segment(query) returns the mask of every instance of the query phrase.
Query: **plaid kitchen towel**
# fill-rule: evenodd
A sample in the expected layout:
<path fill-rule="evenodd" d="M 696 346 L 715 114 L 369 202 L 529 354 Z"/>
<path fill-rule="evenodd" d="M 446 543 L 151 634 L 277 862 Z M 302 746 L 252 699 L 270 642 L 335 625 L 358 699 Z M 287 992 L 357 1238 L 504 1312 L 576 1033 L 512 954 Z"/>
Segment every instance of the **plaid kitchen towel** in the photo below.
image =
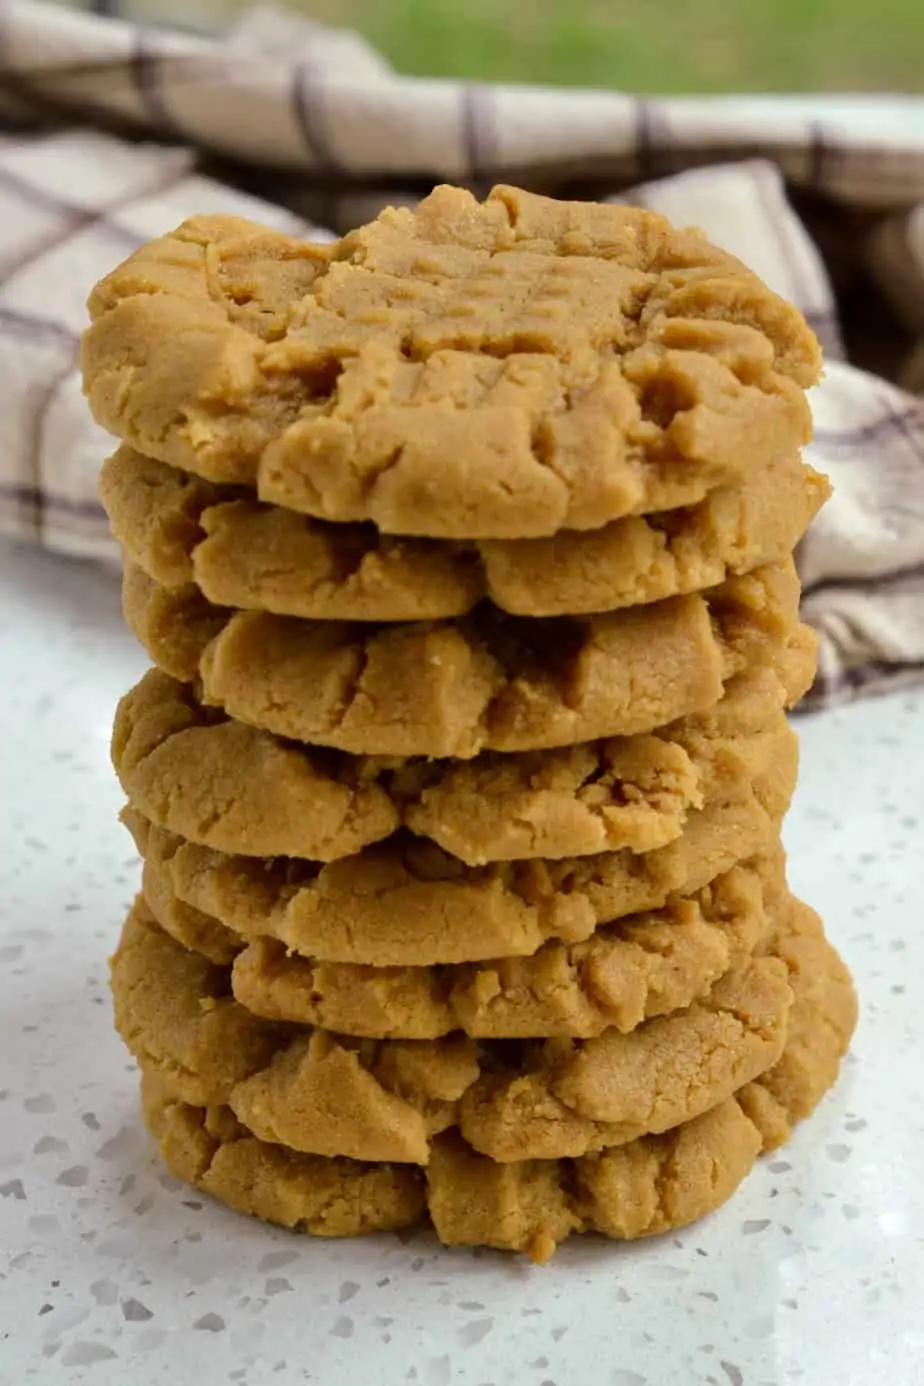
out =
<path fill-rule="evenodd" d="M 828 375 L 813 397 L 816 431 L 810 460 L 831 476 L 836 492 L 799 550 L 807 615 L 821 637 L 820 671 L 812 699 L 822 705 L 924 676 L 924 405 L 912 392 L 924 386 L 924 98 L 639 98 L 616 93 L 485 86 L 399 77 L 357 36 L 271 12 L 255 12 L 224 39 L 155 29 L 54 6 L 0 0 L 0 530 L 71 555 L 118 561 L 96 495 L 97 467 L 113 444 L 89 419 L 74 361 L 91 285 L 135 247 L 196 212 L 229 211 L 299 234 L 324 236 L 366 219 L 385 203 L 415 199 L 438 181 L 460 182 L 480 191 L 501 180 L 564 196 L 614 197 L 656 208 L 680 223 L 698 224 L 802 308 L 826 347 Z"/>

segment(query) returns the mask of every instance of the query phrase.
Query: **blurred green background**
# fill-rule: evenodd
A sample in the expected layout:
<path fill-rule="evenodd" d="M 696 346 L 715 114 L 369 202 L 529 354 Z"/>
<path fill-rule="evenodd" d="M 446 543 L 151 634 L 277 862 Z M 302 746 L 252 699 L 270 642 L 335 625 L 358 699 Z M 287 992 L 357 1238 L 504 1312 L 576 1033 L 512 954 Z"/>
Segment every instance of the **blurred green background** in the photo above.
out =
<path fill-rule="evenodd" d="M 646 93 L 737 90 L 799 91 L 858 90 L 924 91 L 924 0 L 736 0 L 583 0 L 298 0 L 295 7 L 314 17 L 360 30 L 401 70 L 408 73 L 623 88 Z"/>

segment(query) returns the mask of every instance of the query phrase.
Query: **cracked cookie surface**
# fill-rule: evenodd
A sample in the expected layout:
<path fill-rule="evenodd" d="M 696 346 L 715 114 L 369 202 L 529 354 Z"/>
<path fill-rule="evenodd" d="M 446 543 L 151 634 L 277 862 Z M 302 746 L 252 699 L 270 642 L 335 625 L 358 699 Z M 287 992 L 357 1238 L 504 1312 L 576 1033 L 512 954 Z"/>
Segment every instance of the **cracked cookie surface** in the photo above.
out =
<path fill-rule="evenodd" d="M 679 897 L 664 908 L 601 927 L 584 943 L 549 942 L 528 958 L 495 958 L 484 963 L 384 969 L 304 960 L 270 939 L 240 942 L 232 967 L 232 993 L 253 1013 L 271 1019 L 315 1025 L 349 1034 L 414 1039 L 436 1038 L 457 1029 L 477 1038 L 593 1037 L 609 1027 L 627 1033 L 647 1019 L 681 1009 L 706 993 L 716 980 L 754 951 L 766 935 L 783 887 L 782 863 L 772 856 L 733 868 L 692 897 Z"/>
<path fill-rule="evenodd" d="M 383 532 L 450 538 L 520 538 L 596 528 L 623 516 L 697 503 L 715 485 L 736 483 L 778 457 L 793 456 L 811 433 L 803 389 L 818 380 L 819 345 L 799 312 L 770 292 L 748 269 L 692 231 L 676 231 L 657 214 L 633 208 L 559 202 L 501 186 L 482 204 L 460 189 L 436 188 L 415 210 L 392 209 L 330 248 L 309 245 L 230 217 L 198 217 L 139 250 L 94 289 L 81 354 L 85 388 L 97 421 L 142 453 L 217 481 L 255 485 L 261 499 L 334 521 L 372 520 Z"/>
<path fill-rule="evenodd" d="M 412 1224 L 427 1212 L 444 1244 L 483 1245 L 528 1253 L 534 1260 L 545 1261 L 572 1232 L 596 1231 L 613 1238 L 638 1238 L 678 1228 L 719 1207 L 729 1198 L 763 1150 L 773 1150 L 788 1138 L 792 1126 L 810 1113 L 833 1083 L 856 1022 L 856 1001 L 848 971 L 823 935 L 818 916 L 795 901 L 789 931 L 778 943 L 778 953 L 786 960 L 794 996 L 786 1047 L 776 1065 L 706 1113 L 663 1134 L 646 1137 L 578 1159 L 524 1161 L 499 1164 L 473 1152 L 454 1132 L 436 1137 L 426 1170 L 403 1164 L 368 1165 L 301 1154 L 258 1140 L 224 1107 L 197 1107 L 176 1100 L 155 1077 L 145 1076 L 142 1087 L 145 1113 L 170 1171 L 242 1212 L 319 1235 L 345 1235 Z"/>
<path fill-rule="evenodd" d="M 334 525 L 259 502 L 246 490 L 218 486 L 122 447 L 103 465 L 100 490 L 113 532 L 132 560 L 157 583 L 168 588 L 192 584 L 215 605 L 312 619 L 386 621 L 445 619 L 465 614 L 485 598 L 512 614 L 540 617 L 600 612 L 647 603 L 712 587 L 729 577 L 786 560 L 829 493 L 827 481 L 796 457 L 772 462 L 739 487 L 716 488 L 698 505 L 653 516 L 627 517 L 590 532 L 563 531 L 548 539 L 455 543 L 383 536 L 370 525 Z"/>
<path fill-rule="evenodd" d="M 431 1041 L 359 1040 L 312 1027 L 285 1027 L 253 1017 L 229 993 L 229 975 L 170 939 L 138 900 L 127 920 L 111 967 L 117 1029 L 143 1069 L 155 1073 L 179 1099 L 198 1105 L 227 1105 L 257 1137 L 306 1153 L 427 1164 L 433 1137 L 456 1126 L 471 1147 L 497 1161 L 575 1156 L 669 1129 L 706 1111 L 776 1062 L 782 1052 L 792 997 L 785 963 L 773 956 L 746 957 L 686 1009 L 648 1020 L 627 1034 L 610 1028 L 588 1040 L 480 1041 L 458 1034 Z"/>
<path fill-rule="evenodd" d="M 784 797 L 796 765 L 797 743 L 782 710 L 790 695 L 775 671 L 767 668 L 736 676 L 715 708 L 650 734 L 546 751 L 505 754 L 485 751 L 471 761 L 384 761 L 296 745 L 201 705 L 190 688 L 153 669 L 119 702 L 112 737 L 112 760 L 130 803 L 152 822 L 197 844 L 249 856 L 289 856 L 328 861 L 349 855 L 405 826 L 472 866 L 492 861 L 588 854 L 608 850 L 651 851 L 679 837 L 688 816 L 738 780 L 784 781 Z"/>
<path fill-rule="evenodd" d="M 795 765 L 775 783 L 763 779 L 730 785 L 703 809 L 690 813 L 683 834 L 665 847 L 640 855 L 627 850 L 558 859 L 538 859 L 469 868 L 426 840 L 403 834 L 327 865 L 289 858 L 267 859 L 231 855 L 193 844 L 151 823 L 130 806 L 122 814 L 159 894 L 210 918 L 247 941 L 266 937 L 307 958 L 375 966 L 420 966 L 532 955 L 550 938 L 577 943 L 590 937 L 598 924 L 664 906 L 672 896 L 694 894 L 737 863 L 771 851 L 795 781 Z"/>
<path fill-rule="evenodd" d="M 256 611 L 231 613 L 208 603 L 195 586 L 161 589 L 138 568 L 126 567 L 122 605 L 129 625 L 160 669 L 183 682 L 201 681 L 202 700 L 239 720 L 294 740 L 359 754 L 471 758 L 484 748 L 507 752 L 558 747 L 599 738 L 647 732 L 683 716 L 707 710 L 721 698 L 726 682 L 745 669 L 811 656 L 815 640 L 798 622 L 799 582 L 792 562 L 733 579 L 708 592 L 608 614 L 542 621 L 505 616 L 488 607 L 458 621 L 377 626 L 299 620 Z"/>
<path fill-rule="evenodd" d="M 299 956 L 274 939 L 258 936 L 249 941 L 177 898 L 163 869 L 150 861 L 145 864 L 142 893 L 153 918 L 174 940 L 220 964 L 232 964 L 231 992 L 252 1013 L 269 1019 L 315 1025 L 357 1036 L 429 1039 L 460 1029 L 476 1038 L 590 1037 L 611 1026 L 627 1032 L 647 1018 L 686 1006 L 759 944 L 778 908 L 784 881 L 782 856 L 778 849 L 727 871 L 692 896 L 677 895 L 660 909 L 629 916 L 599 928 L 583 943 L 548 942 L 531 956 L 490 958 L 481 963 L 377 967 L 362 964 L 327 962 Z"/>

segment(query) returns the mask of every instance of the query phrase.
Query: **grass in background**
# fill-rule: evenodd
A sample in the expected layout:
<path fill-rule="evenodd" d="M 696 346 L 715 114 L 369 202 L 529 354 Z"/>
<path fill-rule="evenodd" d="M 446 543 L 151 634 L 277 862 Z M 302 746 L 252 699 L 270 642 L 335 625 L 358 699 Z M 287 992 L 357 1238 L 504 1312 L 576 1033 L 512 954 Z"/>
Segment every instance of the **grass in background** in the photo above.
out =
<path fill-rule="evenodd" d="M 882 90 L 924 92 L 924 0 L 737 0 L 698 0 L 694 6 L 679 0 L 290 0 L 296 7 L 317 18 L 358 29 L 402 72 L 501 81 L 588 85 L 644 92 Z"/>

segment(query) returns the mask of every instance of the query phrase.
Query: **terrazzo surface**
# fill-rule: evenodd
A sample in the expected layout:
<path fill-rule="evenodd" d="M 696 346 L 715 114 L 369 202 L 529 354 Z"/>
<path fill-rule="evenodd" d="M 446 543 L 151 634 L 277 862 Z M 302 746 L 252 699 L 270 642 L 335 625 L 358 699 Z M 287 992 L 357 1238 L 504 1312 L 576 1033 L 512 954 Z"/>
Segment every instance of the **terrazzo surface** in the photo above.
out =
<path fill-rule="evenodd" d="M 544 1269 L 491 1253 L 443 1252 L 429 1234 L 342 1243 L 315 1242 L 241 1219 L 188 1191 L 161 1171 L 138 1121 L 134 1070 L 111 1029 L 105 963 L 138 878 L 134 853 L 116 818 L 121 799 L 107 760 L 112 705 L 145 664 L 120 622 L 116 584 L 109 576 L 0 544 L 0 1277 L 0 1386 L 215 1384 L 321 1383 L 325 1386 L 490 1386 L 772 1386 L 924 1382 L 924 1024 L 919 997 L 924 978 L 924 694 L 905 693 L 803 721 L 803 781 L 787 829 L 793 885 L 822 910 L 858 981 L 861 1026 L 838 1088 L 786 1149 L 763 1161 L 726 1209 L 679 1235 L 630 1247 L 572 1239 Z"/>

